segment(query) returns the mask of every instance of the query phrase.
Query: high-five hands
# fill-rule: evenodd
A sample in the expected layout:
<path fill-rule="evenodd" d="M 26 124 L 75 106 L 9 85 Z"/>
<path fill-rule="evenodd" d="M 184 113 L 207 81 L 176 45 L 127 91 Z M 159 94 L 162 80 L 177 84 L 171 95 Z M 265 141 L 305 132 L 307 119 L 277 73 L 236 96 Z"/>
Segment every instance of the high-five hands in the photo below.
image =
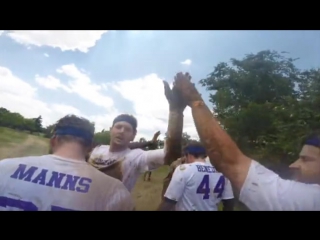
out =
<path fill-rule="evenodd" d="M 179 91 L 178 92 L 176 87 L 174 87 L 171 89 L 168 83 L 169 82 L 163 81 L 164 87 L 165 96 L 169 103 L 169 107 L 170 111 L 177 111 L 182 113 L 187 105 L 185 101 L 183 99 Z M 179 78 L 178 73 L 175 77 L 175 81 L 178 77 Z"/>
<path fill-rule="evenodd" d="M 201 95 L 199 93 L 195 87 L 195 84 L 191 82 L 191 77 L 188 72 L 184 74 L 180 72 L 181 73 L 177 73 L 173 84 L 174 87 L 173 88 L 180 94 L 177 94 L 177 96 L 182 97 L 183 101 L 188 105 L 191 106 L 193 102 L 202 101 Z"/>

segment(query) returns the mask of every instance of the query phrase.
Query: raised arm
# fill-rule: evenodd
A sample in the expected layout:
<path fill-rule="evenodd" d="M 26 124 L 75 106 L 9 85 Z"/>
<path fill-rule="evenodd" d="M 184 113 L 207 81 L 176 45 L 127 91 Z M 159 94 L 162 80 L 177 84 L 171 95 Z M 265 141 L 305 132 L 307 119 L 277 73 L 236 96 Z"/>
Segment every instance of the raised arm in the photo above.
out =
<path fill-rule="evenodd" d="M 276 174 L 255 161 L 244 155 L 230 137 L 220 126 L 218 122 L 204 102 L 195 87 L 188 78 L 177 78 L 174 84 L 181 94 L 184 99 L 192 109 L 192 113 L 198 134 L 208 153 L 211 163 L 230 180 L 236 197 L 240 197 L 240 201 L 244 203 L 250 210 L 320 210 L 320 186 L 300 183 L 282 179 Z"/>
<path fill-rule="evenodd" d="M 167 133 L 167 137 L 165 141 L 166 151 L 165 160 L 165 164 L 170 165 L 172 162 L 181 157 L 182 142 L 183 120 L 183 112 L 186 106 L 186 104 L 181 97 L 179 92 L 174 86 L 171 90 L 168 83 L 164 80 L 164 85 L 165 95 L 169 103 L 169 117 Z M 175 77 L 175 80 L 181 77 L 178 73 Z M 183 77 L 190 78 L 190 75 L 183 75 Z"/>
<path fill-rule="evenodd" d="M 129 144 L 129 148 L 132 149 L 143 149 L 147 147 L 149 147 L 150 151 L 152 148 L 152 150 L 157 149 L 158 146 L 157 145 L 158 138 L 160 134 L 160 131 L 157 131 L 154 135 L 152 140 L 151 141 L 139 142 L 132 142 Z"/>
<path fill-rule="evenodd" d="M 237 195 L 239 192 L 245 180 L 251 161 L 251 160 L 244 155 L 242 153 L 234 142 L 224 130 L 222 129 L 210 110 L 206 105 L 198 91 L 196 89 L 193 83 L 191 83 L 190 78 L 184 77 L 176 78 L 174 83 L 175 87 L 179 89 L 183 97 L 192 110 L 192 113 L 198 134 L 207 151 L 209 157 L 212 164 L 230 180 L 234 187 Z M 182 76 L 184 74 L 178 73 Z"/>

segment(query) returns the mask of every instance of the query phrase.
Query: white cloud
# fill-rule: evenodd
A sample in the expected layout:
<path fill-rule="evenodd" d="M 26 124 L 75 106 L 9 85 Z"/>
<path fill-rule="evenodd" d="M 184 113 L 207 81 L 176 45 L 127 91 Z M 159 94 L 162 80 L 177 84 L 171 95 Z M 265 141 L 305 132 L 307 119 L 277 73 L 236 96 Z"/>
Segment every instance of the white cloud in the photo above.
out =
<path fill-rule="evenodd" d="M 69 50 L 73 51 L 78 50 L 85 53 L 89 51 L 89 48 L 93 47 L 96 43 L 106 31 L 98 30 L 83 31 L 75 30 L 69 30 L 49 31 L 45 30 L 39 31 L 10 31 L 5 34 L 18 43 L 28 46 L 33 45 L 39 47 L 43 46 L 47 46 L 55 48 L 59 48 L 63 51 L 67 51 Z"/>
<path fill-rule="evenodd" d="M 166 99 L 164 95 L 164 89 L 162 79 L 155 74 L 150 74 L 150 75 L 137 79 L 114 82 L 110 84 L 112 88 L 119 92 L 123 97 L 133 103 L 135 113 L 138 119 L 139 129 L 145 132 L 160 130 L 164 134 L 167 129 L 168 116 L 169 112 L 169 107 Z M 194 126 L 191 110 L 188 106 L 184 113 L 184 131 L 185 131 L 194 138 L 198 138 L 196 130 Z"/>
<path fill-rule="evenodd" d="M 45 53 L 44 54 L 45 57 L 49 57 L 49 54 Z"/>
<path fill-rule="evenodd" d="M 42 114 L 43 118 L 43 124 L 47 125 L 51 124 L 66 114 L 66 112 L 71 113 L 78 114 L 79 110 L 71 106 L 60 104 L 49 104 L 45 103 L 38 99 L 37 93 L 37 89 L 13 74 L 9 69 L 4 67 L 0 66 L 0 106 L 9 109 L 10 111 L 17 112 L 28 118 L 36 117 Z"/>
<path fill-rule="evenodd" d="M 181 62 L 179 62 L 183 65 L 191 65 L 192 63 L 193 62 L 189 59 L 187 59 L 185 60 Z"/>
<path fill-rule="evenodd" d="M 62 84 L 60 80 L 50 75 L 46 77 L 41 77 L 38 75 L 36 75 L 36 82 L 42 86 L 46 88 L 55 90 L 60 88 L 69 93 L 74 93 L 78 95 L 84 99 L 98 106 L 104 107 L 105 109 L 110 110 L 113 106 L 114 103 L 112 98 L 106 96 L 101 92 L 102 88 L 100 85 L 93 83 L 87 73 L 80 70 L 73 64 L 65 65 L 57 69 L 57 73 L 67 76 L 69 80 L 66 84 Z"/>
<path fill-rule="evenodd" d="M 7 108 L 11 111 L 18 112 L 26 117 L 35 117 L 41 115 L 45 126 L 53 123 L 63 116 L 71 113 L 85 117 L 95 122 L 97 131 L 104 129 L 109 129 L 114 118 L 123 112 L 114 108 L 112 99 L 104 95 L 101 91 L 101 86 L 92 82 L 88 74 L 79 70 L 74 64 L 65 65 L 56 70 L 58 74 L 63 74 L 71 79 L 68 82 L 64 83 L 57 78 L 51 75 L 44 77 L 36 76 L 36 82 L 43 87 L 55 91 L 60 89 L 69 93 L 76 94 L 95 105 L 104 107 L 103 112 L 88 116 L 84 111 L 65 104 L 47 103 L 41 101 L 37 95 L 38 89 L 25 81 L 16 76 L 7 68 L 0 66 L 0 106 Z M 107 91 L 113 91 L 115 90 L 132 103 L 134 107 L 134 115 L 138 121 L 138 133 L 136 139 L 143 137 L 150 139 L 156 131 L 160 130 L 162 139 L 167 129 L 168 113 L 169 113 L 167 101 L 164 96 L 164 91 L 162 81 L 156 74 L 151 74 L 138 79 L 127 80 L 105 84 Z M 184 130 L 194 138 L 198 137 L 194 126 L 190 109 L 188 107 L 184 113 Z"/>
<path fill-rule="evenodd" d="M 4 32 L 4 30 L 0 30 L 0 37 Z"/>

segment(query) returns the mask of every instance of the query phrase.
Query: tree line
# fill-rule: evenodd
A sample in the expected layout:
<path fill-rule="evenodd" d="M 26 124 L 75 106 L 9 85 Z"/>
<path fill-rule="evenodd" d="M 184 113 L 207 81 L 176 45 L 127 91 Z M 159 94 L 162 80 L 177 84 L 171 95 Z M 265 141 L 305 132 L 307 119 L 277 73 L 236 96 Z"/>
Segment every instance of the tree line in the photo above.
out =
<path fill-rule="evenodd" d="M 290 57 L 289 53 L 266 50 L 253 54 L 248 54 L 242 59 L 232 59 L 228 62 L 222 62 L 216 65 L 210 74 L 199 82 L 210 94 L 209 100 L 213 104 L 213 109 L 223 128 L 227 131 L 246 154 L 261 160 L 265 159 L 274 164 L 281 163 L 287 164 L 295 160 L 298 155 L 301 145 L 306 136 L 312 132 L 320 130 L 320 68 L 299 69 L 296 64 L 299 59 Z M 4 108 L 0 108 L 0 125 L 18 130 L 24 130 L 32 133 L 37 132 L 41 133 L 46 137 L 50 137 L 53 125 L 43 128 L 41 117 L 27 119 L 18 113 L 13 113 Z M 104 130 L 95 134 L 95 142 L 99 144 L 109 144 L 111 132 Z M 192 138 L 185 132 L 183 137 L 184 145 Z M 163 142 L 159 140 L 159 145 L 163 147 Z M 143 141 L 147 139 L 139 139 Z"/>
<path fill-rule="evenodd" d="M 50 125 L 46 127 L 43 127 L 42 122 L 42 116 L 38 116 L 37 118 L 24 118 L 21 114 L 9 111 L 9 110 L 0 106 L 0 126 L 10 128 L 19 131 L 23 131 L 27 132 L 31 134 L 36 134 L 41 135 L 46 138 L 50 138 L 52 136 L 52 132 L 54 128 L 54 124 Z M 103 129 L 102 131 L 95 133 L 94 140 L 94 144 L 110 144 L 110 131 Z M 187 133 L 183 133 L 183 145 L 187 145 L 186 144 L 193 139 Z M 163 149 L 164 144 L 163 140 L 158 140 L 158 147 Z M 140 138 L 139 141 L 141 142 L 151 140 L 151 139 Z"/>

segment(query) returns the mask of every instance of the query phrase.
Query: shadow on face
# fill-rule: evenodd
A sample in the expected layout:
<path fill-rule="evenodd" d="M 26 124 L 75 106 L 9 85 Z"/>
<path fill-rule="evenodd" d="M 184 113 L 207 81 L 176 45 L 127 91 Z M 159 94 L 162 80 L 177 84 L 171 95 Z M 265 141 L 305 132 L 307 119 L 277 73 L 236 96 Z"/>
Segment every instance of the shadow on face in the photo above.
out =
<path fill-rule="evenodd" d="M 136 134 L 136 130 L 134 130 L 132 126 L 128 123 L 124 121 L 121 121 L 116 123 L 110 128 L 111 142 L 112 144 L 120 146 L 128 146 L 130 142 L 134 140 Z"/>

